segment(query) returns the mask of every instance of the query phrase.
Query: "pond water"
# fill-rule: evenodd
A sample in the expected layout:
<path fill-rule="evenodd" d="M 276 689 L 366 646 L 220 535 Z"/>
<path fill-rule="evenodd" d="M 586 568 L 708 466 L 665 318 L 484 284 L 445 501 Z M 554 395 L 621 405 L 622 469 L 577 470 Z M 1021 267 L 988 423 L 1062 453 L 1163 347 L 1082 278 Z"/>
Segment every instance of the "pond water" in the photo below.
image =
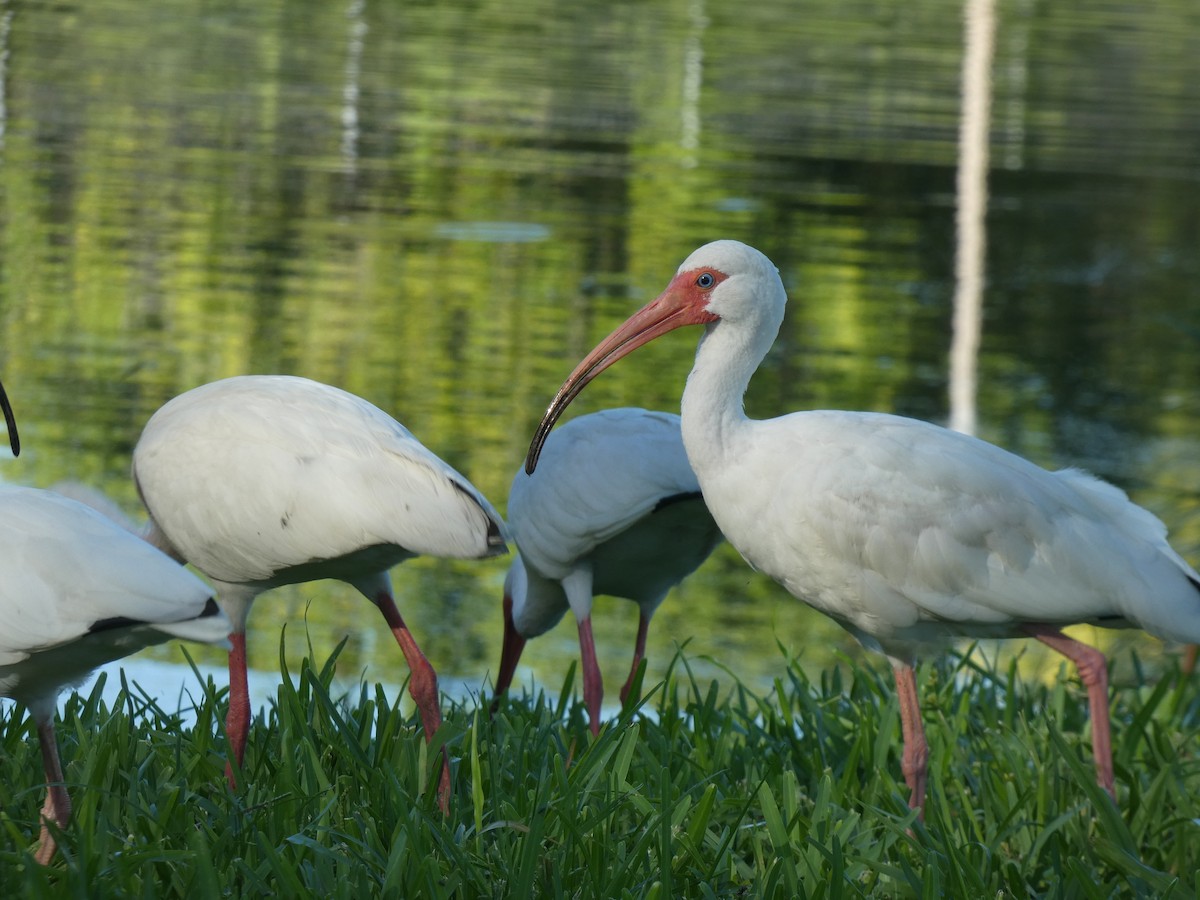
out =
<path fill-rule="evenodd" d="M 814 407 L 884 410 L 945 422 L 954 276 L 957 137 L 963 34 L 959 5 L 945 2 L 591 2 L 377 3 L 378 2 L 0 2 L 0 372 L 16 406 L 26 452 L 3 465 L 4 479 L 43 487 L 68 478 L 102 490 L 136 518 L 141 514 L 129 473 L 130 453 L 147 418 L 170 397 L 204 382 L 240 373 L 296 373 L 350 389 L 386 409 L 487 494 L 501 511 L 537 420 L 564 376 L 599 338 L 664 286 L 683 257 L 703 241 L 730 236 L 758 246 L 778 264 L 792 299 L 782 334 L 745 400 L 753 416 Z M 1190 0 L 1133 5 L 1094 0 L 1064 5 L 1001 0 L 993 70 L 990 197 L 977 431 L 1046 467 L 1081 466 L 1120 485 L 1165 521 L 1184 556 L 1200 562 L 1200 7 Z M 681 642 L 699 674 L 766 684 L 783 668 L 778 643 L 817 667 L 854 648 L 842 631 L 749 570 L 726 546 L 664 604 L 650 631 L 648 684 L 660 676 Z M 448 680 L 478 691 L 499 660 L 503 559 L 473 564 L 418 559 L 393 572 L 400 607 L 431 661 Z M 310 652 L 322 660 L 345 635 L 342 669 L 393 684 L 406 678 L 405 663 L 375 611 L 347 586 L 324 582 L 264 594 L 251 617 L 250 664 L 277 673 L 282 621 L 291 666 Z M 696 342 L 687 333 L 658 343 L 594 383 L 571 408 L 574 415 L 618 404 L 675 410 Z M 601 598 L 594 618 L 610 695 L 624 679 L 637 618 L 631 604 Z M 571 620 L 529 645 L 517 683 L 558 686 L 578 647 Z M 1158 642 L 1123 637 L 1152 659 Z M 220 664 L 221 653 L 199 649 L 197 659 Z"/>

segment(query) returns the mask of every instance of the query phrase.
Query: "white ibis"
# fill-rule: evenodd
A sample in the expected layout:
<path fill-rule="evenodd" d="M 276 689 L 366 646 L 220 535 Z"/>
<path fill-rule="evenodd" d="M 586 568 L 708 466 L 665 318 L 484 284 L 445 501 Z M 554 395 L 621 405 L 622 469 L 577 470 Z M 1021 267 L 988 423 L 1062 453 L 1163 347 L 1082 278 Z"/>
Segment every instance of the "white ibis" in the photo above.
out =
<path fill-rule="evenodd" d="M 1088 690 L 1097 780 L 1114 797 L 1105 658 L 1099 651 L 1062 634 L 1060 628 L 1075 623 L 1139 627 L 1165 639 L 1200 642 L 1200 576 L 1167 543 L 1165 526 L 1117 488 L 1075 469 L 1049 472 L 991 444 L 911 418 L 865 412 L 807 411 L 763 421 L 747 419 L 741 397 L 783 322 L 786 294 L 777 270 L 761 252 L 733 240 L 704 245 L 685 260 L 664 292 L 604 339 L 572 372 L 552 402 L 532 442 L 526 466 L 532 472 L 548 431 L 567 405 L 598 373 L 643 344 L 682 325 L 705 326 L 681 402 L 684 444 L 709 508 L 725 536 L 752 566 L 773 578 L 796 597 L 837 620 L 866 646 L 887 654 L 895 671 L 904 737 L 903 769 L 913 808 L 923 809 L 927 754 L 912 666 L 919 648 L 960 636 L 979 638 L 1033 637 L 1071 658 Z"/>
<path fill-rule="evenodd" d="M 257 594 L 276 586 L 332 578 L 350 583 L 379 608 L 404 653 L 411 671 L 409 686 L 429 741 L 441 724 L 436 675 L 403 620 L 394 601 L 388 569 L 420 554 L 459 558 L 486 558 L 506 552 L 503 521 L 484 497 L 464 477 L 422 445 L 406 428 L 364 399 L 325 384 L 290 376 L 241 376 L 210 383 L 173 398 L 150 418 L 134 451 L 133 475 L 151 519 L 149 539 L 178 559 L 191 563 L 216 584 L 218 600 L 233 622 L 227 735 L 240 769 L 250 721 L 244 635 L 249 608 Z M 448 810 L 449 768 L 444 753 L 438 803 Z M 232 765 L 226 770 L 231 787 L 237 786 Z"/>
<path fill-rule="evenodd" d="M 78 684 L 96 667 L 174 637 L 227 645 L 230 623 L 217 606 L 207 585 L 162 553 L 85 506 L 46 490 L 0 485 L 0 685 L 0 694 L 26 705 L 35 720 L 43 758 L 47 789 L 37 862 L 45 864 L 53 857 L 57 842 L 47 823 L 54 822 L 60 830 L 66 827 L 72 810 L 58 754 L 53 722 L 57 696 L 63 688 Z"/>
<path fill-rule="evenodd" d="M 620 408 L 578 417 L 553 433 L 545 444 L 540 467 L 533 475 L 518 471 L 509 494 L 508 521 L 519 555 L 514 558 L 505 582 L 503 652 L 496 683 L 497 699 L 509 686 L 526 640 L 549 631 L 570 607 L 579 631 L 585 699 L 592 732 L 598 734 L 603 688 L 595 651 L 591 622 L 592 596 L 601 594 L 630 599 L 639 605 L 639 621 L 632 667 L 620 696 L 624 703 L 643 658 L 649 622 L 668 591 L 703 563 L 722 537 L 706 506 L 684 450 L 678 415 L 635 408 Z"/>

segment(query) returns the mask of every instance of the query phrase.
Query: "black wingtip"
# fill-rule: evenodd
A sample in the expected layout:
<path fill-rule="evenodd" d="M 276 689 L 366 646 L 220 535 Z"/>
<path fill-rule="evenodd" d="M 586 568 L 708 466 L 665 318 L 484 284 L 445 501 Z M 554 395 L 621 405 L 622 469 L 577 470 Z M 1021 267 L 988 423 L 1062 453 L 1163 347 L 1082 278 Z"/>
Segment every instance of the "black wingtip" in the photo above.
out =
<path fill-rule="evenodd" d="M 499 524 L 494 521 L 490 521 L 487 539 L 487 545 L 491 551 L 490 556 L 498 556 L 507 554 L 509 550 L 507 542 Z"/>
<path fill-rule="evenodd" d="M 674 504 L 694 500 L 699 500 L 704 497 L 700 491 L 690 491 L 667 496 L 660 499 L 655 505 L 653 512 L 657 512 Z"/>
<path fill-rule="evenodd" d="M 488 557 L 503 555 L 509 552 L 503 530 L 502 524 L 495 519 L 487 503 L 482 500 L 482 496 L 471 486 L 454 481 L 452 483 L 457 490 L 471 501 L 488 520 L 487 532 L 485 542 Z"/>
<path fill-rule="evenodd" d="M 20 450 L 20 441 L 14 414 L 6 392 L 1 382 L 0 385 L 0 408 L 3 412 L 11 448 L 14 457 L 19 456 Z"/>
<path fill-rule="evenodd" d="M 89 633 L 93 633 L 122 628 L 153 624 L 146 620 L 141 620 L 123 616 L 115 616 L 97 620 L 90 625 L 88 629 Z M 203 609 L 195 618 L 200 619 L 210 618 L 221 615 L 221 610 L 214 597 L 209 597 Z"/>
<path fill-rule="evenodd" d="M 120 616 L 116 616 L 97 620 L 92 623 L 88 629 L 88 633 L 96 633 L 121 628 L 131 627 L 146 624 L 145 622 L 128 617 Z"/>

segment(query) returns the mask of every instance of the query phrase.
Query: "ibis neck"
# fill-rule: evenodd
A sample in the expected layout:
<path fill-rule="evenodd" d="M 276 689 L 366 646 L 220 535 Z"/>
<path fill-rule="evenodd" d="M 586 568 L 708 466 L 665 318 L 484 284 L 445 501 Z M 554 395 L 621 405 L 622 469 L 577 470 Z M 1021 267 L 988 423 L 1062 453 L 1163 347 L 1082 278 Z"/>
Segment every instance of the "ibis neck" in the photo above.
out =
<path fill-rule="evenodd" d="M 521 637 L 528 639 L 541 635 L 558 623 L 569 607 L 569 602 L 561 582 L 544 576 L 531 566 L 524 558 L 518 557 L 512 568 L 514 576 L 511 595 L 513 599 L 512 616 L 515 629 Z"/>
<path fill-rule="evenodd" d="M 689 460 L 703 483 L 702 471 L 712 466 L 721 466 L 737 436 L 749 423 L 744 411 L 743 398 L 751 378 L 776 336 L 773 331 L 763 336 L 752 329 L 739 328 L 732 323 L 722 321 L 708 327 L 698 346 L 694 366 L 688 378 L 681 402 L 682 433 Z"/>

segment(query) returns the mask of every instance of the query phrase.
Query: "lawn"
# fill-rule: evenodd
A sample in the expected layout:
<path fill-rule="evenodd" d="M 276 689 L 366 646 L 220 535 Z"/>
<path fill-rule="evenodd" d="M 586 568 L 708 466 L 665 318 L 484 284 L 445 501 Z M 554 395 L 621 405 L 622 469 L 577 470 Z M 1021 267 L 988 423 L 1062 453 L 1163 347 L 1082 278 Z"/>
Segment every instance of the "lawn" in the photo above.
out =
<path fill-rule="evenodd" d="M 347 698 L 330 696 L 335 656 L 282 681 L 275 704 L 252 727 L 243 792 L 232 795 L 224 782 L 223 687 L 197 682 L 194 721 L 155 706 L 131 684 L 111 708 L 96 689 L 70 699 L 58 730 L 75 813 L 52 866 L 38 867 L 29 854 L 43 797 L 40 756 L 32 726 L 22 710 L 9 706 L 0 716 L 5 778 L 0 786 L 0 895 L 30 897 L 547 897 L 1200 897 L 1200 683 L 1131 678 L 1113 688 L 1114 754 L 1120 805 L 1115 807 L 1094 783 L 1083 690 L 1067 673 L 1047 684 L 1018 681 L 1015 663 L 998 672 L 957 654 L 922 666 L 919 674 L 931 755 L 928 820 L 915 823 L 900 772 L 899 718 L 889 671 L 873 658 L 854 656 L 814 680 L 781 653 L 775 690 L 758 696 L 729 677 L 719 685 L 693 678 L 686 655 L 678 655 L 665 682 L 648 686 L 642 708 L 628 708 L 592 739 L 569 674 L 559 696 L 515 694 L 490 718 L 486 701 L 448 704 L 441 733 L 452 755 L 454 794 L 449 818 L 438 814 L 430 782 L 434 762 L 409 704 L 369 683 Z"/>

